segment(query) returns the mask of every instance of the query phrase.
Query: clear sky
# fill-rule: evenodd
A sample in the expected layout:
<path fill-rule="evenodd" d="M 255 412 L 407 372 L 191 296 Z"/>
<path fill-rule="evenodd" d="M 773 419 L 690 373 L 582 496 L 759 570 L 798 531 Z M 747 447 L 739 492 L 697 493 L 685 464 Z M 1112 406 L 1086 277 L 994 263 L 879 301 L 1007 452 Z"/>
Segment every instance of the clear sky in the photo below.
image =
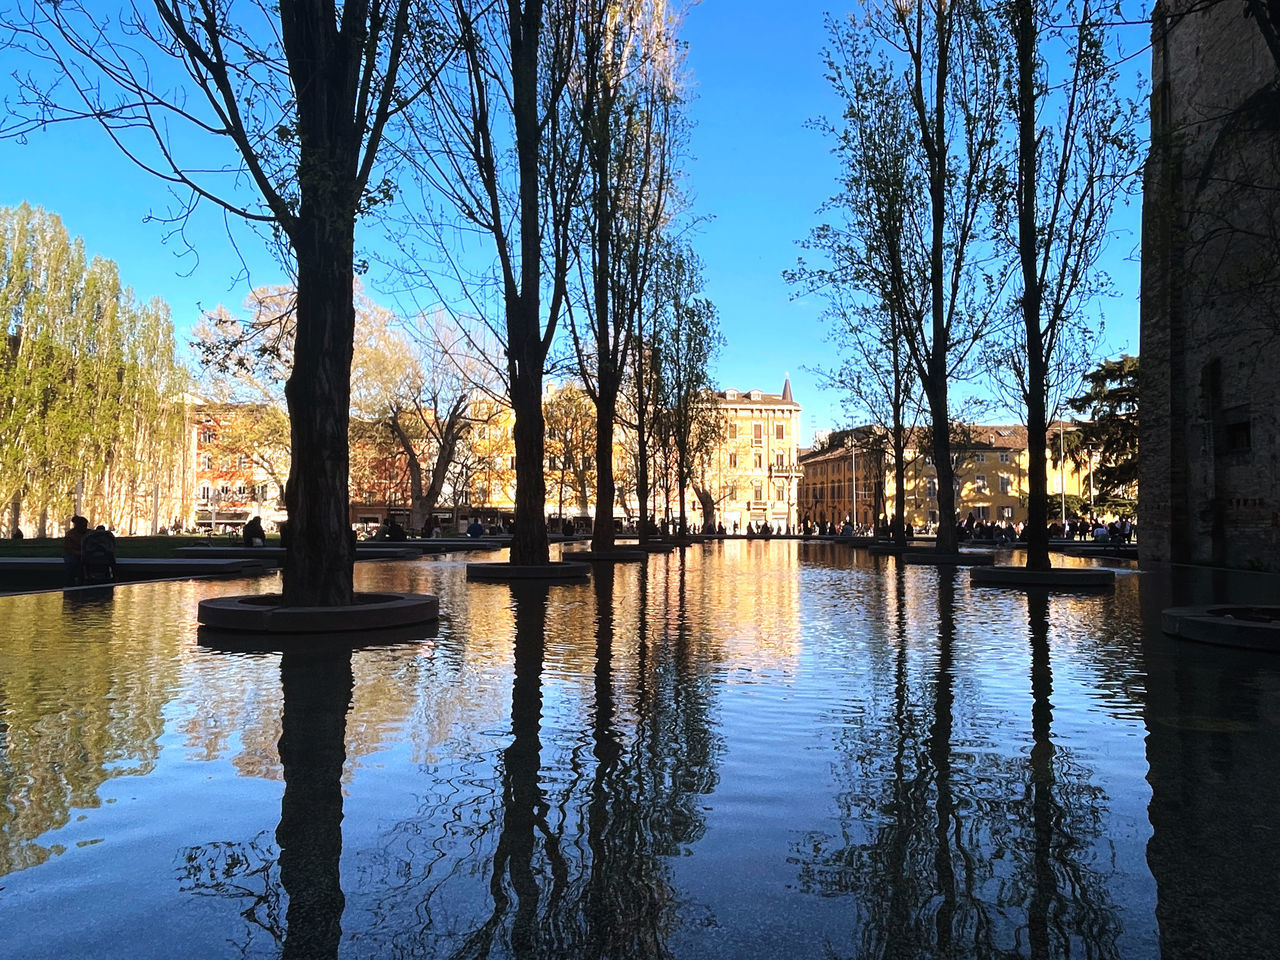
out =
<path fill-rule="evenodd" d="M 805 442 L 815 429 L 843 425 L 848 419 L 840 395 L 819 391 L 813 368 L 835 362 L 816 300 L 796 301 L 781 275 L 800 253 L 797 243 L 817 221 L 815 211 L 832 190 L 837 172 L 827 143 L 804 123 L 839 110 L 823 76 L 824 11 L 843 9 L 827 0 L 705 0 L 689 12 L 684 31 L 695 90 L 692 112 L 696 124 L 686 185 L 702 224 L 692 240 L 704 262 L 708 294 L 718 307 L 727 345 L 714 371 L 721 386 L 777 392 L 789 372 L 795 398 L 804 408 Z M 71 235 L 84 237 L 87 249 L 117 261 L 124 281 L 142 298 L 159 295 L 169 302 L 182 340 L 201 312 L 222 303 L 237 308 L 252 285 L 284 281 L 259 240 L 241 228 L 234 234 L 252 270 L 248 281 L 221 217 L 209 208 L 188 225 L 187 237 L 199 253 L 194 257 L 158 223 L 144 221 L 150 212 L 163 213 L 169 204 L 164 186 L 126 162 L 95 125 L 83 123 L 32 136 L 27 145 L 0 140 L 0 206 L 26 201 L 60 215 Z M 1137 206 L 1117 221 L 1129 233 L 1114 245 L 1108 264 L 1121 296 L 1106 304 L 1108 353 L 1137 352 Z M 1146 26 L 1127 27 L 1126 45 L 1139 49 L 1146 41 Z M 1150 56 L 1139 53 L 1128 69 L 1146 71 Z M 12 96 L 8 75 L 0 78 L 0 93 Z M 377 296 L 377 270 L 368 279 Z"/>

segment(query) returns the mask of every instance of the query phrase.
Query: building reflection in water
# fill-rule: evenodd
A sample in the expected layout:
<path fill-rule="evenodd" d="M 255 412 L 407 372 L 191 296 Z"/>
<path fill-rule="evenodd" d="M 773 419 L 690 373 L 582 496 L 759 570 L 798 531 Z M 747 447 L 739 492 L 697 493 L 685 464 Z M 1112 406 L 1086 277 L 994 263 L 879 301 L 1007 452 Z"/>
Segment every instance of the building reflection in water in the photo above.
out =
<path fill-rule="evenodd" d="M 1147 863 L 1157 885 L 1160 947 L 1163 960 L 1197 960 L 1212 954 L 1214 944 L 1231 943 L 1233 957 L 1275 956 L 1280 942 L 1280 912 L 1274 908 L 1274 895 L 1280 891 L 1280 834 L 1275 815 L 1280 796 L 1280 762 L 1277 758 L 1277 735 L 1280 731 L 1280 683 L 1276 671 L 1276 655 L 1183 642 L 1154 632 L 1146 636 L 1147 685 L 1145 701 L 1147 776 L 1151 789 L 1149 813 L 1152 832 L 1147 848 Z M 1143 616 L 1154 619 L 1167 606 L 1209 602 L 1277 603 L 1276 580 L 1237 571 L 1173 568 L 1144 575 L 1140 588 Z"/>

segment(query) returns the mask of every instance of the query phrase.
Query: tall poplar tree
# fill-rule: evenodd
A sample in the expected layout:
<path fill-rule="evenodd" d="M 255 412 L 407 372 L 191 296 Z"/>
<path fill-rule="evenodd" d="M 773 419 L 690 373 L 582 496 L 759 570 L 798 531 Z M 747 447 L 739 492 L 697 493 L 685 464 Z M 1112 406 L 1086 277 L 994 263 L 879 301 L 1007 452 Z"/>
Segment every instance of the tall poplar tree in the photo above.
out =
<path fill-rule="evenodd" d="M 0 352 L 0 496 L 8 507 L 8 527 L 18 527 L 24 510 L 40 517 L 38 531 L 44 535 L 50 515 L 60 525 L 77 505 L 97 521 L 134 533 L 142 516 L 150 516 L 157 486 L 169 491 L 181 481 L 178 469 L 182 445 L 184 372 L 177 362 L 168 306 L 156 299 L 141 305 L 121 283 L 115 263 L 102 257 L 88 258 L 80 239 L 71 239 L 58 217 L 25 205 L 0 209 L 0 313 L 4 326 L 3 348 Z"/>

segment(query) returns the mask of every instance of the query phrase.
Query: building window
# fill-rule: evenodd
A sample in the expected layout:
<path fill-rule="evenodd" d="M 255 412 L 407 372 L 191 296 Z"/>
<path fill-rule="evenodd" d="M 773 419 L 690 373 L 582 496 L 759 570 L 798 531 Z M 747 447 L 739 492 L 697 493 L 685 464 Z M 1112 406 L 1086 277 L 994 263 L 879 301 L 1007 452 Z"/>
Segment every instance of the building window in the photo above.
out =
<path fill-rule="evenodd" d="M 509 469 L 514 470 L 516 469 L 516 458 L 513 454 L 509 459 Z"/>
<path fill-rule="evenodd" d="M 775 456 L 775 465 L 780 468 L 784 466 L 785 462 L 784 455 L 781 453 L 777 453 Z"/>
<path fill-rule="evenodd" d="M 1010 521 L 1013 519 L 1013 507 L 1007 505 L 999 507 L 999 517 L 1001 520 Z"/>
<path fill-rule="evenodd" d="M 763 485 L 758 483 L 754 485 L 754 494 L 753 499 L 757 501 L 763 501 Z"/>
<path fill-rule="evenodd" d="M 730 453 L 728 457 L 728 464 L 730 468 L 736 468 L 738 465 L 738 459 L 736 453 Z"/>
<path fill-rule="evenodd" d="M 762 444 L 763 440 L 763 426 L 760 422 L 753 424 L 753 444 L 758 445 Z"/>
<path fill-rule="evenodd" d="M 936 478 L 928 478 L 926 482 L 926 492 L 929 499 L 937 499 L 937 482 Z"/>
<path fill-rule="evenodd" d="M 731 484 L 729 488 L 729 501 L 736 501 L 738 498 L 738 492 L 736 484 Z"/>
<path fill-rule="evenodd" d="M 1237 406 L 1223 411 L 1223 423 L 1224 427 L 1223 442 L 1223 450 L 1227 453 L 1244 453 L 1251 450 L 1251 420 L 1248 406 Z"/>
<path fill-rule="evenodd" d="M 783 485 L 775 485 L 774 492 L 775 496 L 775 500 L 780 502 L 786 499 L 785 491 Z"/>
<path fill-rule="evenodd" d="M 999 452 L 998 458 L 1000 463 L 1004 463 L 1006 464 L 1011 462 L 1009 452 L 1005 451 Z"/>
<path fill-rule="evenodd" d="M 728 439 L 733 440 L 738 438 L 738 425 L 732 422 L 728 424 Z"/>
<path fill-rule="evenodd" d="M 975 461 L 978 463 L 986 463 L 986 453 L 980 452 L 975 455 Z"/>
<path fill-rule="evenodd" d="M 202 455 L 201 460 L 201 467 L 205 470 L 213 470 L 213 460 L 212 455 L 207 453 Z"/>
<path fill-rule="evenodd" d="M 243 484 L 241 484 L 236 487 L 236 492 L 237 496 L 244 497 L 247 493 L 247 487 Z"/>
<path fill-rule="evenodd" d="M 199 439 L 201 443 L 206 444 L 216 442 L 217 436 L 216 432 L 211 428 L 206 427 L 200 431 Z"/>
<path fill-rule="evenodd" d="M 926 466 L 931 466 L 935 463 L 931 454 L 924 454 L 923 461 Z"/>
<path fill-rule="evenodd" d="M 210 498 L 210 487 L 207 485 L 201 485 L 199 493 L 201 501 L 208 501 Z"/>
<path fill-rule="evenodd" d="M 975 487 L 977 492 L 984 494 L 988 492 L 987 479 L 985 474 L 977 474 L 975 477 Z"/>
<path fill-rule="evenodd" d="M 775 425 L 775 437 L 777 440 L 781 440 L 785 439 L 785 426 L 782 422 Z"/>
<path fill-rule="evenodd" d="M 754 468 L 757 470 L 763 469 L 763 461 L 762 454 L 756 453 L 754 456 Z"/>
<path fill-rule="evenodd" d="M 1002 474 L 999 479 L 1000 493 L 1003 495 L 1009 495 L 1011 491 L 1011 477 Z"/>
<path fill-rule="evenodd" d="M 973 511 L 976 520 L 986 521 L 990 519 L 990 506 L 974 506 Z"/>

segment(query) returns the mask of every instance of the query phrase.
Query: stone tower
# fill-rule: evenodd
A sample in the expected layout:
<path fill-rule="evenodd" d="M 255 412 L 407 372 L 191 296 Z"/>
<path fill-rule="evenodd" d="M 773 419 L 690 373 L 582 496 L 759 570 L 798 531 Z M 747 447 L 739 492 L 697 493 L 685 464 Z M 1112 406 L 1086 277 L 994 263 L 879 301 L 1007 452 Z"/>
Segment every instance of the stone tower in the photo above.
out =
<path fill-rule="evenodd" d="M 1153 14 L 1152 147 L 1144 175 L 1141 312 L 1141 409 L 1140 540 L 1143 559 L 1280 571 L 1280 255 L 1280 45 L 1273 44 L 1280 7 L 1269 0 L 1237 0 L 1206 5 L 1200 0 L 1159 0 Z M 1243 14 L 1254 7 L 1264 22 Z"/>

